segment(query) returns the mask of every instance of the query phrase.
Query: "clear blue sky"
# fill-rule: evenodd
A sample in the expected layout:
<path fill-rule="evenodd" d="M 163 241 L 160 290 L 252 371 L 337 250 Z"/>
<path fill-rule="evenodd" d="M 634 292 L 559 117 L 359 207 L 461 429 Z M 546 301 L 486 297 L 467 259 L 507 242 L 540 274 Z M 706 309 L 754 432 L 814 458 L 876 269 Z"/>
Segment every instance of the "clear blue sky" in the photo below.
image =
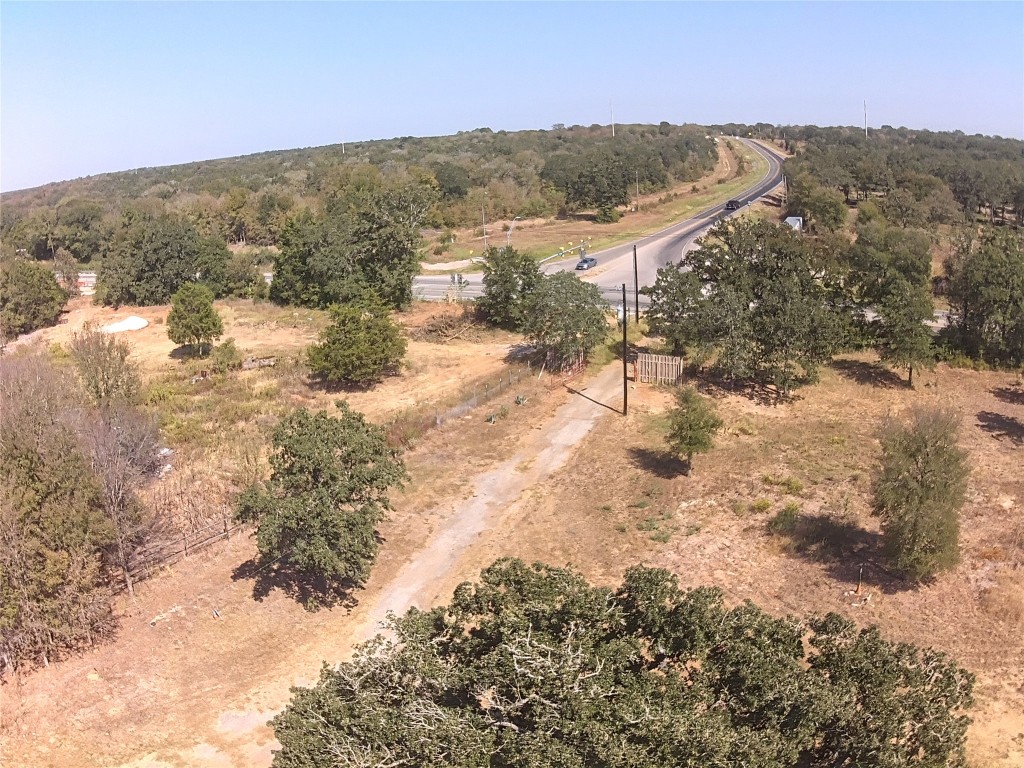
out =
<path fill-rule="evenodd" d="M 1024 3 L 583 3 L 92 3 L 4 2 L 0 6 L 0 189 L 7 191 L 90 174 L 289 148 L 406 135 L 437 135 L 483 127 L 511 130 L 609 122 L 609 101 L 617 122 L 861 124 L 863 99 L 868 99 L 869 123 L 1024 137 Z"/>

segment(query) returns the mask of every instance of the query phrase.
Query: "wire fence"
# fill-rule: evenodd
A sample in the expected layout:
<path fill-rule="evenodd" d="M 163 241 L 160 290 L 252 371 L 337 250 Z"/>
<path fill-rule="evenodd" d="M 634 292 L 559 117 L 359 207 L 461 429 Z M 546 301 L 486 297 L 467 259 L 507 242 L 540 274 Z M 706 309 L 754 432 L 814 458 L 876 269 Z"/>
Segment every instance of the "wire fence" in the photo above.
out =
<path fill-rule="evenodd" d="M 384 425 L 389 443 L 394 446 L 406 447 L 432 429 L 438 428 L 455 420 L 463 419 L 479 407 L 515 393 L 517 397 L 530 398 L 542 389 L 551 389 L 561 385 L 586 370 L 585 361 L 581 359 L 572 365 L 553 372 L 545 364 L 538 367 L 529 361 L 509 366 L 496 376 L 487 377 L 462 386 L 441 402 L 410 409 L 397 415 Z"/>
<path fill-rule="evenodd" d="M 225 513 L 221 519 L 210 524 L 189 532 L 182 532 L 170 537 L 165 537 L 161 540 L 147 544 L 134 552 L 130 559 L 128 568 L 131 579 L 134 583 L 144 580 L 163 567 L 206 548 L 215 542 L 228 539 L 234 534 L 242 532 L 246 525 L 235 521 Z M 123 591 L 126 587 L 122 582 L 118 582 L 115 592 Z"/>

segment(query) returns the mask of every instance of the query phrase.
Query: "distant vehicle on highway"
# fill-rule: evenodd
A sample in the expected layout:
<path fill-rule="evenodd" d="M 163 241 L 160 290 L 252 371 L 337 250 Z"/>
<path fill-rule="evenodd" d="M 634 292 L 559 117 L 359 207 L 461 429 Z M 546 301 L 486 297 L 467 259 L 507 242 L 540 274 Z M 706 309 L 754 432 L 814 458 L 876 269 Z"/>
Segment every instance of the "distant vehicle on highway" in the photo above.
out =
<path fill-rule="evenodd" d="M 575 270 L 587 270 L 597 266 L 597 262 L 596 258 L 592 257 L 585 257 L 577 263 Z"/>
<path fill-rule="evenodd" d="M 737 210 L 742 207 L 740 201 L 736 200 L 728 200 L 725 205 L 725 210 Z"/>

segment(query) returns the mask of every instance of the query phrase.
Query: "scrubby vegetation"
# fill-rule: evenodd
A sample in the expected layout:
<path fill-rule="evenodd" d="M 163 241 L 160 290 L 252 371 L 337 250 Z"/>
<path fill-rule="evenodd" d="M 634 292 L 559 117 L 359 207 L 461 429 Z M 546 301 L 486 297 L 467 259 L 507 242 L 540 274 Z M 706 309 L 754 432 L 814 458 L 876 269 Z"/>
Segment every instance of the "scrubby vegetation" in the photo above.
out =
<path fill-rule="evenodd" d="M 709 171 L 717 158 L 717 150 L 703 127 L 661 125 L 619 125 L 613 142 L 606 127 L 556 126 L 548 131 L 494 132 L 486 128 L 446 137 L 397 139 L 347 144 L 344 153 L 339 145 L 277 152 L 97 176 L 4 195 L 3 239 L 39 258 L 52 258 L 58 247 L 67 247 L 79 261 L 87 262 L 102 255 L 122 209 L 140 205 L 151 214 L 180 216 L 195 226 L 199 234 L 231 243 L 279 246 L 288 221 L 303 211 L 320 212 L 330 209 L 357 189 L 371 192 L 385 184 L 431 188 L 436 194 L 423 223 L 438 228 L 478 224 L 482 205 L 491 219 L 554 215 L 563 210 L 597 207 L 600 211 L 628 199 L 637 182 L 644 193 L 666 188 L 672 180 L 696 180 Z"/>
<path fill-rule="evenodd" d="M 55 323 L 66 304 L 68 297 L 67 292 L 60 287 L 52 271 L 42 265 L 20 258 L 0 262 L 0 339 L 12 339 L 20 335 Z"/>
<path fill-rule="evenodd" d="M 5 359 L 0 367 L 0 645 L 0 675 L 23 666 L 46 664 L 108 635 L 115 623 L 110 607 L 112 586 L 119 580 L 131 591 L 132 575 L 128 565 L 135 548 L 145 541 L 148 521 L 137 492 L 155 467 L 159 445 L 156 430 L 149 420 L 119 396 L 124 390 L 105 388 L 101 409 L 91 405 L 69 371 L 56 367 L 44 354 Z M 86 382 L 94 379 L 91 370 L 82 368 Z"/>

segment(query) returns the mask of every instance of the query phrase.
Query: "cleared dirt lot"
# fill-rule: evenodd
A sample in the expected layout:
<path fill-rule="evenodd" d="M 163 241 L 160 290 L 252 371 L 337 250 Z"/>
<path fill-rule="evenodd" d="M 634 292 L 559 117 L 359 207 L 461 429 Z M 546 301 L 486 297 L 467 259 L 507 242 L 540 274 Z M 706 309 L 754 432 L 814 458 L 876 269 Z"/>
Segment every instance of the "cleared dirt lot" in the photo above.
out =
<path fill-rule="evenodd" d="M 1013 375 L 937 368 L 910 391 L 868 356 L 853 356 L 823 371 L 821 384 L 800 390 L 792 402 L 772 405 L 741 393 L 712 390 L 727 426 L 714 452 L 698 458 L 688 478 L 662 452 L 662 416 L 670 395 L 646 384 L 630 389 L 630 418 L 617 415 L 621 397 L 615 364 L 594 380 L 571 382 L 581 394 L 533 383 L 523 407 L 505 395 L 508 417 L 488 426 L 482 409 L 425 436 L 408 457 L 413 482 L 396 500 L 397 512 L 380 530 L 386 541 L 373 575 L 352 605 L 310 613 L 278 589 L 255 601 L 251 581 L 234 573 L 254 552 L 244 535 L 216 545 L 141 584 L 138 603 L 123 603 L 121 635 L 113 642 L 1 688 L 4 765 L 146 765 L 243 766 L 268 764 L 274 740 L 265 720 L 287 701 L 289 686 L 314 681 L 321 663 L 342 659 L 397 600 L 425 606 L 445 601 L 454 586 L 503 554 L 576 567 L 597 583 L 613 583 L 636 561 L 671 568 L 686 585 L 716 584 L 734 601 L 750 599 L 778 613 L 840 611 L 863 623 L 878 623 L 891 638 L 945 649 L 980 676 L 969 751 L 976 768 L 1007 768 L 1024 763 L 1024 609 L 1021 578 L 1024 559 L 1024 393 Z M 915 588 L 888 574 L 878 548 L 876 523 L 868 514 L 871 469 L 877 458 L 876 430 L 884 417 L 919 402 L 955 406 L 963 415 L 963 441 L 975 468 L 963 517 L 963 563 L 931 586 Z M 419 363 L 353 404 L 381 416 L 395 403 L 424 401 L 433 386 L 442 389 L 466 374 L 496 372 L 514 336 L 441 346 L 417 341 L 410 353 Z M 233 309 L 228 334 L 257 351 L 298 349 L 315 335 L 317 316 L 251 317 L 242 306 Z M 818 525 L 790 538 L 767 534 L 766 521 L 787 502 Z M 151 377 L 173 375 L 182 364 L 159 353 L 162 330 L 136 337 Z M 303 402 L 328 407 L 334 396 L 276 378 L 275 409 Z M 266 440 L 261 419 L 278 412 L 270 408 L 253 419 L 224 426 L 235 439 Z M 414 327 L 438 308 L 428 305 L 404 317 Z M 481 515 L 477 527 L 458 527 L 467 511 Z M 206 455 L 201 440 L 195 449 L 195 461 Z M 425 564 L 411 579 L 410 562 Z M 855 592 L 862 564 L 863 588 Z"/>

